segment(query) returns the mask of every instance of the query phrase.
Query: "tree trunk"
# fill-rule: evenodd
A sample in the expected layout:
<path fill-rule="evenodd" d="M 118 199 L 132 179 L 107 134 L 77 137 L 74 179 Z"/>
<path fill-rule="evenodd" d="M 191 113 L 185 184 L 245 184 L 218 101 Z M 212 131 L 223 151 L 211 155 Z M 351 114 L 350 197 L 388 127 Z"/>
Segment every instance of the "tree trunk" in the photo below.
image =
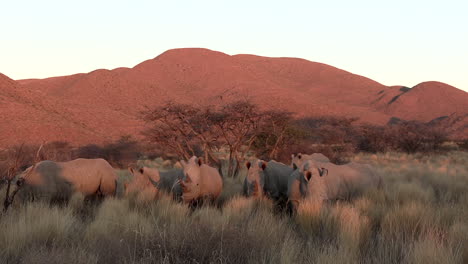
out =
<path fill-rule="evenodd" d="M 4 201 L 4 206 L 3 211 L 6 212 L 10 204 L 10 197 L 11 181 L 13 180 L 8 179 L 6 193 Z"/>

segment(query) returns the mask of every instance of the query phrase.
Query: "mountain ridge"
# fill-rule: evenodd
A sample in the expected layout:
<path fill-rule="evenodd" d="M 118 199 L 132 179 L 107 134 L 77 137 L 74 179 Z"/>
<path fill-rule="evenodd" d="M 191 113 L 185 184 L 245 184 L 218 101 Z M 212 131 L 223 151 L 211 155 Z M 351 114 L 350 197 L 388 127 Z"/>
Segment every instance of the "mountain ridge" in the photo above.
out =
<path fill-rule="evenodd" d="M 97 143 L 114 140 L 120 136 L 130 134 L 139 137 L 144 125 L 138 118 L 139 113 L 147 107 L 154 107 L 170 100 L 183 103 L 208 104 L 221 104 L 238 99 L 248 99 L 262 107 L 291 111 L 298 117 L 327 115 L 360 118 L 360 122 L 365 122 L 382 125 L 387 123 L 392 117 L 427 122 L 442 116 L 450 116 L 457 124 L 456 137 L 466 137 L 468 130 L 463 128 L 467 119 L 453 116 L 465 117 L 468 113 L 468 93 L 447 84 L 436 82 L 423 82 L 410 89 L 403 86 L 386 86 L 376 81 L 326 64 L 309 61 L 304 59 L 283 57 L 275 58 L 244 54 L 232 55 L 206 49 L 189 48 L 168 50 L 152 59 L 146 60 L 130 68 L 121 67 L 110 70 L 98 69 L 90 72 L 40 79 L 26 79 L 14 81 L 4 75 L 0 75 L 0 96 L 4 93 L 15 94 L 19 98 L 29 98 L 30 103 L 39 106 L 38 114 L 27 106 L 32 117 L 21 116 L 25 120 L 14 124 L 36 132 L 37 137 L 20 136 L 15 139 L 1 127 L 0 133 L 7 135 L 0 139 L 0 145 L 19 143 L 24 137 L 35 142 L 39 140 L 65 140 L 76 144 Z M 0 114 L 16 120 L 14 108 L 0 108 Z M 48 125 L 63 132 L 51 134 Z M 37 121 L 28 125 L 31 120 Z"/>

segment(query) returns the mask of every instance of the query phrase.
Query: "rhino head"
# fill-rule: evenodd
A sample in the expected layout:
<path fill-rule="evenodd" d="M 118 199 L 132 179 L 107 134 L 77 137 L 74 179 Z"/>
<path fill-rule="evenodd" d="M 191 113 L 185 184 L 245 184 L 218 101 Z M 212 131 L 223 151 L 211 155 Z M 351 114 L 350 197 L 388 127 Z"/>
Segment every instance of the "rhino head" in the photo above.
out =
<path fill-rule="evenodd" d="M 309 195 L 310 191 L 314 191 L 316 190 L 310 190 L 314 183 L 320 182 L 322 177 L 328 175 L 328 169 L 319 166 L 315 162 L 308 160 L 310 161 L 308 161 L 304 163 L 302 168 L 295 168 L 299 170 L 300 191 L 303 196 L 305 196 Z"/>
<path fill-rule="evenodd" d="M 309 161 L 304 164 L 302 169 L 304 176 L 305 180 L 308 182 L 310 181 L 312 177 L 319 177 L 326 176 L 328 173 L 328 169 L 321 167 L 318 166 L 314 163 L 310 161 Z"/>
<path fill-rule="evenodd" d="M 199 197 L 201 193 L 201 167 L 203 163 L 202 159 L 194 156 L 187 162 L 182 160 L 181 163 L 183 168 L 184 174 L 184 178 L 181 180 L 179 182 L 183 192 L 182 197 L 185 202 L 189 202 Z"/>
<path fill-rule="evenodd" d="M 296 154 L 298 155 L 292 154 L 291 157 L 291 166 L 294 168 L 299 167 L 297 168 L 301 168 L 305 160 L 302 156 L 304 156 L 300 153 Z"/>
<path fill-rule="evenodd" d="M 263 173 L 266 168 L 267 164 L 265 161 L 257 160 L 252 162 L 250 161 L 245 164 L 248 170 L 247 176 L 245 180 L 245 194 L 250 197 L 259 197 L 263 196 L 264 178 L 264 173 Z"/>
<path fill-rule="evenodd" d="M 158 192 L 158 188 L 160 180 L 160 175 L 158 170 L 154 168 L 143 167 L 137 170 L 132 168 L 128 168 L 133 177 L 129 183 L 125 183 L 125 193 L 127 196 L 133 193 L 136 193 L 139 199 L 147 200 L 155 198 Z"/>

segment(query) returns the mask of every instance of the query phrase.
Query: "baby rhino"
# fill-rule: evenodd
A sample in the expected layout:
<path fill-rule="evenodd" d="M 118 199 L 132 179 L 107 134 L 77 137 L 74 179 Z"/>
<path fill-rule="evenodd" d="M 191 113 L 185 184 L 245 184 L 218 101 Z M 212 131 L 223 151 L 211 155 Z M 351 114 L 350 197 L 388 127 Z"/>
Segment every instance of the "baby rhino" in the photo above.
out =
<path fill-rule="evenodd" d="M 18 176 L 16 182 L 17 188 L 22 188 L 32 193 L 55 200 L 65 202 L 69 200 L 73 192 L 80 192 L 87 198 L 97 195 L 106 196 L 114 196 L 116 191 L 116 186 L 117 176 L 115 171 L 109 163 L 102 159 L 77 159 L 66 162 L 42 161 L 28 168 Z"/>
<path fill-rule="evenodd" d="M 194 156 L 187 161 L 189 162 L 181 161 L 182 167 L 183 165 L 184 178 L 179 181 L 182 188 L 182 200 L 194 207 L 199 202 L 204 200 L 213 201 L 217 199 L 221 193 L 223 188 L 223 181 L 221 176 L 218 171 L 218 170 L 203 163 L 201 159 Z"/>

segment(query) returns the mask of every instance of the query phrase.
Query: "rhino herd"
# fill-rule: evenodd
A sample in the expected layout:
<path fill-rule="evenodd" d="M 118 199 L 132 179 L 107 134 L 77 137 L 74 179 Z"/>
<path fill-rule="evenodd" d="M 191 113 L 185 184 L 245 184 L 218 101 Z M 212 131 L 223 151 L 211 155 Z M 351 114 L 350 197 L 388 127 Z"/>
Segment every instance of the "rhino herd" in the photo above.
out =
<path fill-rule="evenodd" d="M 265 197 L 272 200 L 279 208 L 284 208 L 291 212 L 295 212 L 302 201 L 310 200 L 321 201 L 343 199 L 348 195 L 350 190 L 379 186 L 381 185 L 381 178 L 376 175 L 374 170 L 371 166 L 352 162 L 344 165 L 338 165 L 331 163 L 327 157 L 318 153 L 310 155 L 292 155 L 292 160 L 290 165 L 274 161 L 265 161 L 258 159 L 246 161 L 247 174 L 243 183 L 243 195 L 254 199 Z M 102 159 L 77 159 L 66 162 L 42 161 L 28 168 L 16 177 L 16 188 L 38 191 L 58 200 L 68 201 L 74 192 L 80 192 L 87 198 L 113 196 L 117 195 L 117 177 L 116 170 L 106 161 Z M 187 161 L 181 161 L 182 168 L 163 171 L 154 168 L 144 167 L 138 169 L 128 168 L 132 175 L 131 179 L 124 187 L 126 196 L 135 196 L 138 201 L 150 201 L 158 198 L 161 192 L 170 193 L 174 200 L 196 206 L 201 201 L 213 202 L 219 197 L 223 189 L 223 179 L 218 170 L 203 163 L 202 159 L 194 156 Z"/>

